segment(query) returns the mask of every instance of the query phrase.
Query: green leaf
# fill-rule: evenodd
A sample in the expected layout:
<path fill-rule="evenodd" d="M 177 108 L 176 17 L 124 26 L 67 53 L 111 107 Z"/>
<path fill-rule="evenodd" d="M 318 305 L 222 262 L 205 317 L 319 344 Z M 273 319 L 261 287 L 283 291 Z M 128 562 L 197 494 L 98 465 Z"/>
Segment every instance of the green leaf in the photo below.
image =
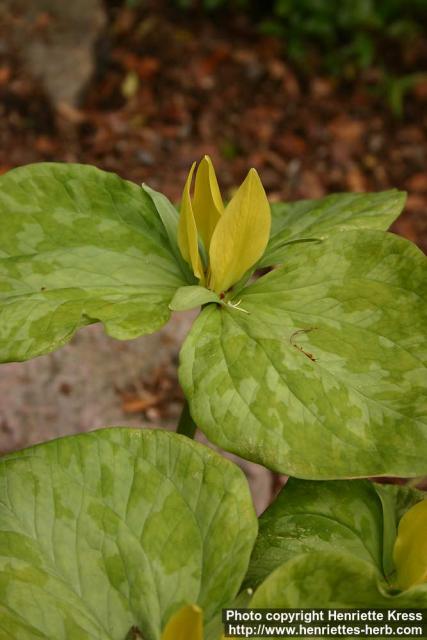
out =
<path fill-rule="evenodd" d="M 427 586 L 421 586 L 406 592 L 396 593 L 388 589 L 387 585 L 375 567 L 357 557 L 335 551 L 313 552 L 298 556 L 280 567 L 268 577 L 255 593 L 249 606 L 255 608 L 394 608 L 425 608 L 427 604 Z"/>
<path fill-rule="evenodd" d="M 383 567 L 384 528 L 388 525 L 377 491 L 383 488 L 365 480 L 318 482 L 290 479 L 271 506 L 260 518 L 259 534 L 252 555 L 245 583 L 246 587 L 256 587 L 261 584 L 248 606 L 253 607 L 304 607 L 425 607 L 427 603 L 427 585 L 407 592 L 398 593 L 392 580 L 387 580 Z M 397 517 L 398 494 L 405 493 L 412 500 L 422 500 L 423 495 L 406 487 L 389 486 L 385 492 L 395 497 L 394 508 Z M 394 526 L 391 533 L 395 543 L 396 531 Z"/>
<path fill-rule="evenodd" d="M 169 618 L 186 603 L 202 607 L 206 624 L 215 618 L 222 606 L 236 595 L 246 570 L 257 529 L 257 523 L 244 474 L 236 466 L 205 447 L 186 438 L 165 432 L 127 429 L 109 429 L 61 439 L 5 457 L 0 463 L 0 638 L 19 640 L 42 638 L 52 640 L 123 640 L 132 627 L 138 628 L 145 640 L 158 640 Z"/>
<path fill-rule="evenodd" d="M 397 523 L 401 516 L 398 512 L 397 505 L 397 493 L 398 487 L 378 484 L 374 486 L 382 505 L 383 516 L 382 539 L 382 548 L 383 546 L 382 556 L 383 572 L 386 577 L 392 576 L 394 572 L 393 549 L 397 531 Z M 410 495 L 417 493 L 416 491 L 407 489 L 406 487 L 402 487 L 405 492 Z"/>
<path fill-rule="evenodd" d="M 246 588 L 255 588 L 271 573 L 282 564 L 303 553 L 336 551 L 340 553 L 347 553 L 371 564 L 392 583 L 394 578 L 393 549 L 397 533 L 397 523 L 412 506 L 423 500 L 424 493 L 406 486 L 377 484 L 366 480 L 338 481 L 310 481 L 291 478 L 259 520 L 259 531 L 244 584 Z"/>
<path fill-rule="evenodd" d="M 195 422 L 211 441 L 225 449 L 288 475 L 316 479 L 378 475 L 415 476 L 427 473 L 427 424 L 425 396 L 427 384 L 425 328 L 427 320 L 427 271 L 425 257 L 414 245 L 394 235 L 376 231 L 361 230 L 332 235 L 321 243 L 289 244 L 285 264 L 242 291 L 240 309 L 210 306 L 203 310 L 190 332 L 181 351 L 180 379 Z"/>
<path fill-rule="evenodd" d="M 179 288 L 176 292 L 169 306 L 172 311 L 183 311 L 192 309 L 213 302 L 219 304 L 221 303 L 219 296 L 214 292 L 203 287 L 194 285 Z"/>
<path fill-rule="evenodd" d="M 222 611 L 217 614 L 205 628 L 205 636 L 204 640 L 223 640 L 224 625 L 222 619 Z M 252 589 L 243 589 L 234 599 L 226 603 L 223 608 L 246 608 L 248 607 L 253 594 Z"/>
<path fill-rule="evenodd" d="M 190 283 L 196 281 L 187 263 L 183 258 L 179 249 L 177 240 L 178 236 L 178 227 L 179 215 L 177 210 L 167 197 L 161 193 L 156 191 L 145 184 L 142 184 L 142 188 L 150 197 L 163 223 L 168 239 L 171 250 L 186 280 Z"/>
<path fill-rule="evenodd" d="M 67 342 L 79 327 L 98 321 L 103 323 L 108 334 L 119 339 L 128 339 L 157 330 L 170 318 L 169 303 L 176 289 L 187 283 L 170 248 L 167 233 L 150 197 L 138 186 L 90 166 L 57 164 L 37 164 L 13 170 L 0 178 L 0 361 L 23 360 L 51 351 Z"/>
<path fill-rule="evenodd" d="M 291 243 L 324 239 L 336 231 L 363 228 L 378 230 L 386 230 L 399 215 L 405 205 L 406 193 L 395 190 L 376 193 L 351 193 L 333 194 L 318 200 L 305 200 L 292 203 L 278 203 L 272 204 L 272 229 L 269 243 L 265 253 L 258 264 L 259 268 L 281 263 L 287 259 L 287 245 Z"/>
<path fill-rule="evenodd" d="M 282 564 L 301 554 L 313 552 L 328 552 L 337 551 L 350 554 L 373 565 L 382 572 L 382 538 L 383 516 L 382 505 L 373 484 L 366 480 L 342 481 L 307 481 L 290 479 L 271 506 L 262 515 L 259 521 L 259 534 L 254 548 L 245 582 L 246 587 L 255 588 L 271 573 Z"/>
<path fill-rule="evenodd" d="M 394 507 L 396 515 L 396 521 L 399 521 L 407 511 L 423 498 L 425 494 L 423 491 L 405 486 L 396 485 L 392 486 L 385 484 L 376 484 L 376 491 L 382 493 L 387 492 L 392 495 Z"/>

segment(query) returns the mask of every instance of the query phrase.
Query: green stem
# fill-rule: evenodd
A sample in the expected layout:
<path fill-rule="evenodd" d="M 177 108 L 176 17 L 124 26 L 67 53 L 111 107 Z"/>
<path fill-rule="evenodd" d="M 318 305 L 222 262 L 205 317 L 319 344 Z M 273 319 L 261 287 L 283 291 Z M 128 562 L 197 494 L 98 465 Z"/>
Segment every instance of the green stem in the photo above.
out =
<path fill-rule="evenodd" d="M 184 404 L 178 424 L 176 432 L 182 435 L 185 435 L 193 440 L 197 427 L 190 414 L 189 407 L 187 400 L 185 400 Z"/>

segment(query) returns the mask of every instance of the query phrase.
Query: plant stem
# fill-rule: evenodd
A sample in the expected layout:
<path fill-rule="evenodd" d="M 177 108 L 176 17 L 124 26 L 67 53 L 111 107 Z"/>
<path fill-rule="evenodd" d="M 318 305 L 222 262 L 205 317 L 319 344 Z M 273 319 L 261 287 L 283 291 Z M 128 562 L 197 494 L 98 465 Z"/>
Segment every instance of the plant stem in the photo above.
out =
<path fill-rule="evenodd" d="M 187 400 L 185 400 L 184 404 L 178 424 L 176 432 L 180 434 L 185 435 L 193 440 L 197 427 L 190 414 L 189 407 Z"/>

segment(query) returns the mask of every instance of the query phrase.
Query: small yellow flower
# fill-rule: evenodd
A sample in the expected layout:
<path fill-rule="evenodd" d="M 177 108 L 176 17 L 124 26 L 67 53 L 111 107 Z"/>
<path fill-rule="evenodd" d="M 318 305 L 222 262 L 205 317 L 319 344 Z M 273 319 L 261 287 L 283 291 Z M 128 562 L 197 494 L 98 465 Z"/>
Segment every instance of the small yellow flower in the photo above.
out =
<path fill-rule="evenodd" d="M 209 157 L 205 156 L 200 163 L 196 173 L 194 195 L 192 199 L 190 191 L 196 162 L 192 165 L 183 191 L 178 232 L 178 245 L 185 260 L 189 263 L 202 286 L 206 286 L 219 294 L 228 291 L 255 264 L 264 253 L 270 235 L 271 217 L 269 204 L 263 186 L 255 169 L 251 169 L 234 196 L 225 208 L 221 196 L 214 168 Z M 208 264 L 204 264 L 199 248 L 199 241 L 202 241 Z"/>
<path fill-rule="evenodd" d="M 394 547 L 393 556 L 397 572 L 397 586 L 403 590 L 427 582 L 427 499 L 424 499 L 408 510 L 399 522 L 398 533 Z"/>
<path fill-rule="evenodd" d="M 175 613 L 169 620 L 161 636 L 161 640 L 203 640 L 203 614 L 201 609 L 195 605 L 186 605 Z"/>

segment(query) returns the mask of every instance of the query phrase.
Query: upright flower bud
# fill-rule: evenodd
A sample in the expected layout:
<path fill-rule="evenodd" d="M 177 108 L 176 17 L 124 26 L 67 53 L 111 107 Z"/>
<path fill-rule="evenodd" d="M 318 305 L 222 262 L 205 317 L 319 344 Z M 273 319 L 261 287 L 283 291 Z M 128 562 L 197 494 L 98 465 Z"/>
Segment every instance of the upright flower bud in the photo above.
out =
<path fill-rule="evenodd" d="M 270 207 L 262 184 L 255 169 L 251 169 L 229 204 L 224 208 L 214 168 L 209 157 L 205 155 L 197 169 L 193 199 L 190 192 L 195 163 L 192 166 L 184 188 L 181 206 L 178 234 L 178 243 L 184 259 L 192 266 L 193 272 L 201 284 L 206 286 L 219 294 L 228 290 L 243 277 L 246 272 L 255 264 L 264 253 L 269 239 L 271 223 Z M 199 239 L 202 242 L 209 262 L 205 270 L 199 250 Z"/>

